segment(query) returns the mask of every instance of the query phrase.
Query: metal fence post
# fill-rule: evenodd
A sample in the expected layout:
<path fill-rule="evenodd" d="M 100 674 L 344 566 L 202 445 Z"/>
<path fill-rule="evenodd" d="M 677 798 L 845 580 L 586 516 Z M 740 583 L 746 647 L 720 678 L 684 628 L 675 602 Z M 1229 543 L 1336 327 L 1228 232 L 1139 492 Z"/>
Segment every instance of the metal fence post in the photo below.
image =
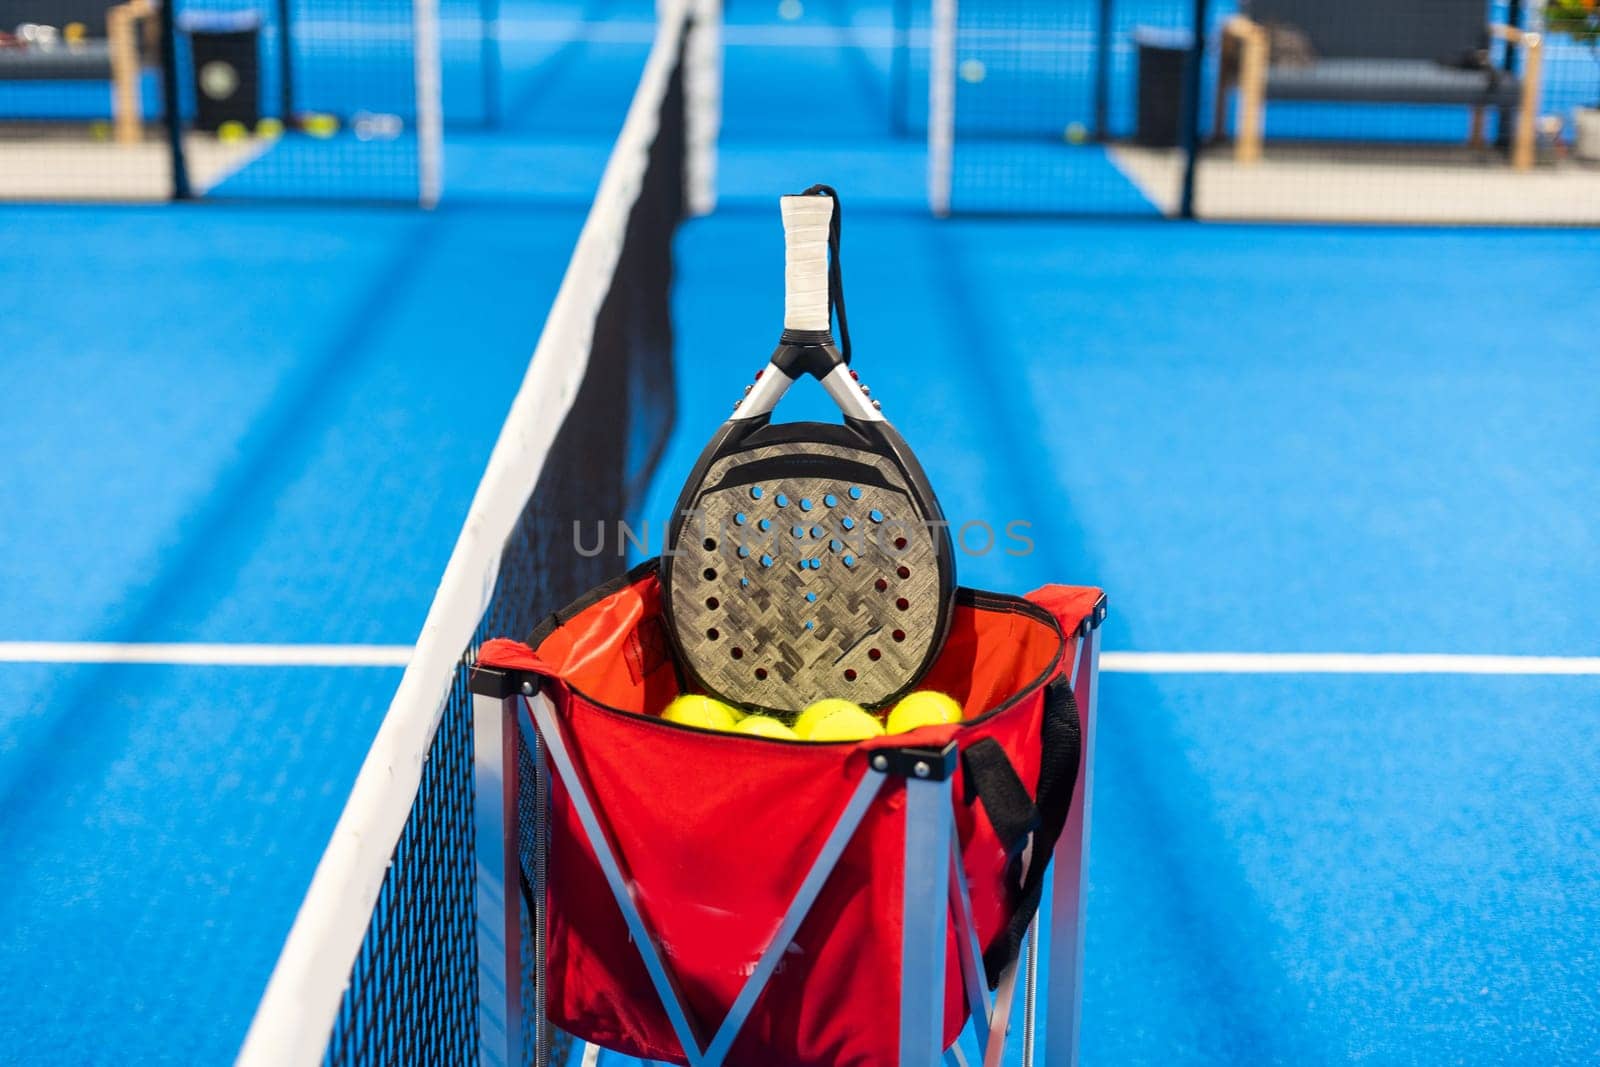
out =
<path fill-rule="evenodd" d="M 165 126 L 171 170 L 171 194 L 173 200 L 189 200 L 192 194 L 186 163 L 183 139 L 183 123 L 180 107 L 175 1 L 158 5 L 161 65 L 161 86 Z"/>
<path fill-rule="evenodd" d="M 1096 38 L 1095 77 L 1093 93 L 1093 125 L 1095 140 L 1103 142 L 1109 139 L 1109 108 L 1111 41 L 1114 30 L 1114 15 L 1113 0 L 1099 0 L 1098 11 L 1098 32 Z"/>
<path fill-rule="evenodd" d="M 1201 142 L 1199 127 L 1201 110 L 1200 101 L 1203 80 L 1202 75 L 1206 51 L 1208 0 L 1194 0 L 1191 47 L 1184 70 L 1184 87 L 1181 99 L 1180 135 L 1184 164 L 1179 217 L 1186 219 L 1195 219 L 1195 194 L 1197 159 Z"/>
<path fill-rule="evenodd" d="M 291 25 L 291 0 L 277 0 L 276 9 L 278 25 L 279 107 L 279 118 L 287 128 L 293 123 L 295 107 L 293 64 L 293 39 Z"/>

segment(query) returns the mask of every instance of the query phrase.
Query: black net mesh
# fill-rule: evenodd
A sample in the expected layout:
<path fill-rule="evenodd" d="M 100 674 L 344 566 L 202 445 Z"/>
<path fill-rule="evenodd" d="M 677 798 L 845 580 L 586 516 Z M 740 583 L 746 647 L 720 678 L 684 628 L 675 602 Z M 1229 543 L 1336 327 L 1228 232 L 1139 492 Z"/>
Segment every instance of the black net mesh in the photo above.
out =
<path fill-rule="evenodd" d="M 437 24 L 437 16 L 407 0 L 274 0 L 250 11 L 259 27 L 252 33 L 249 18 L 239 19 L 240 0 L 173 0 L 178 13 L 180 90 L 194 105 L 182 107 L 185 143 L 193 146 L 184 159 L 193 193 L 213 198 L 333 198 L 384 201 L 417 201 L 421 183 L 416 70 L 419 16 Z M 238 87 L 230 92 L 222 69 L 233 66 Z"/>
<path fill-rule="evenodd" d="M 0 200 L 336 199 L 413 202 L 424 196 L 424 158 L 434 151 L 419 129 L 419 111 L 438 106 L 440 97 L 426 89 L 419 104 L 417 64 L 434 67 L 422 42 L 446 29 L 438 63 L 446 121 L 481 122 L 492 113 L 498 65 L 491 0 L 445 0 L 435 7 L 397 0 L 0 0 Z"/>
<path fill-rule="evenodd" d="M 961 0 L 953 29 L 953 143 L 949 205 L 957 212 L 1485 224 L 1600 224 L 1600 121 L 1586 140 L 1583 102 L 1600 103 L 1600 69 L 1591 46 L 1600 22 L 1579 0 L 1539 5 L 1508 0 L 1355 0 L 1334 4 L 1305 0 L 1161 0 Z M 918 50 L 913 48 L 905 65 L 916 75 Z"/>
<path fill-rule="evenodd" d="M 465 1063 L 476 1060 L 477 1024 L 474 913 L 471 722 L 465 672 L 459 672 L 425 767 L 417 798 L 392 860 L 352 973 L 325 1056 L 327 1064 L 378 1064 Z"/>
<path fill-rule="evenodd" d="M 599 311 L 585 378 L 505 550 L 491 604 L 457 669 L 455 684 L 425 769 L 422 787 L 400 840 L 329 1042 L 326 1064 L 464 1064 L 477 1061 L 477 1003 L 472 870 L 472 727 L 466 669 L 482 640 L 497 636 L 524 636 L 551 611 L 615 574 L 622 562 L 607 554 L 584 558 L 574 547 L 573 522 L 621 519 L 634 513 L 671 428 L 674 406 L 670 297 L 673 234 L 684 213 L 684 98 L 680 57 L 660 106 L 660 122 L 642 187 L 629 215 L 619 262 Z M 531 982 L 524 980 L 524 1050 L 532 1054 Z M 522 824 L 524 866 L 531 864 L 531 812 L 525 812 Z M 534 781 L 531 758 L 523 751 L 521 782 Z M 524 788 L 518 803 L 527 809 L 533 790 Z M 523 959 L 531 967 L 532 947 L 525 937 Z M 523 930 L 531 931 L 532 919 L 524 913 Z"/>
<path fill-rule="evenodd" d="M 1139 40 L 1159 42 L 1163 52 L 1144 51 L 1147 72 L 1151 54 L 1177 60 L 1164 77 L 1171 81 L 1172 123 L 1176 132 L 1177 78 L 1190 44 L 1181 31 L 1189 25 L 1192 8 L 1182 2 L 1137 6 L 1088 0 L 972 0 L 959 5 L 954 43 L 954 141 L 951 194 L 952 209 L 969 212 L 1062 213 L 1097 215 L 1157 215 L 1162 207 L 1122 171 L 1110 146 L 1132 134 L 1136 119 L 1131 91 L 1141 57 Z M 1164 174 L 1159 180 L 1174 191 L 1177 186 Z"/>

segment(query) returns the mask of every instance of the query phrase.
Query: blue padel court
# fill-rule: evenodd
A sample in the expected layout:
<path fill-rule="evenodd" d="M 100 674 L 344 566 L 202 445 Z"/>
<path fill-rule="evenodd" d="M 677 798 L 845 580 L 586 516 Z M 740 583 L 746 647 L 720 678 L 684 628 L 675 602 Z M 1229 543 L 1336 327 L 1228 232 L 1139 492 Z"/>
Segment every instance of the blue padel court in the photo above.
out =
<path fill-rule="evenodd" d="M 1097 148 L 1082 149 L 1092 191 L 1126 219 L 930 218 L 922 144 L 893 135 L 887 6 L 728 2 L 717 211 L 685 222 L 674 247 L 676 423 L 642 507 L 653 551 L 695 457 L 771 350 L 782 303 L 777 196 L 823 180 L 840 190 L 855 365 L 924 463 L 952 522 L 997 530 L 1026 523 L 1028 552 L 963 542 L 961 584 L 1018 593 L 1055 581 L 1107 590 L 1092 819 L 1081 1041 L 1084 1064 L 1587 1063 L 1600 1058 L 1600 372 L 1590 298 L 1600 259 L 1593 232 L 1163 222 Z M 400 676 L 559 287 L 650 47 L 651 4 L 505 7 L 538 31 L 506 36 L 500 128 L 447 127 L 444 196 L 437 209 L 221 203 L 188 207 L 0 205 L 0 1017 L 0 1059 L 19 1064 L 231 1063 Z M 285 139 L 213 191 L 240 191 L 281 152 L 336 154 L 340 142 Z M 797 387 L 782 417 L 830 417 L 820 389 Z"/>

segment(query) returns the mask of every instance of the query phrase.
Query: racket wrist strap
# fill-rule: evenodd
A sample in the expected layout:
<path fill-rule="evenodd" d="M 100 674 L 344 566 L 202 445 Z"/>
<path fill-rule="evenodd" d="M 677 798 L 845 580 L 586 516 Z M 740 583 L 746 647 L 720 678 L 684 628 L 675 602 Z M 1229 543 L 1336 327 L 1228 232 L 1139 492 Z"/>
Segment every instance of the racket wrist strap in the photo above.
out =
<path fill-rule="evenodd" d="M 837 320 L 840 361 L 848 365 L 851 358 L 851 345 L 844 299 L 841 256 L 841 219 L 842 207 L 836 191 L 830 186 L 819 184 L 806 188 L 799 196 L 826 196 L 833 202 L 828 225 L 827 245 L 829 262 L 827 272 L 827 304 L 829 329 L 793 329 L 786 327 L 780 338 L 780 346 L 792 345 L 809 346 L 831 346 L 835 343 L 831 324 Z"/>

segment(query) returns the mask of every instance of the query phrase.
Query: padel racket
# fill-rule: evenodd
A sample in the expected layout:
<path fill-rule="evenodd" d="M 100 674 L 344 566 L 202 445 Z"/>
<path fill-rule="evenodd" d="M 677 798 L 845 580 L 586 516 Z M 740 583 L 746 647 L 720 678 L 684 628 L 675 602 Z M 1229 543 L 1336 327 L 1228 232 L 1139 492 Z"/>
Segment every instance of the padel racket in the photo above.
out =
<path fill-rule="evenodd" d="M 780 201 L 786 240 L 785 327 L 771 361 L 703 452 L 680 495 L 662 566 L 666 614 L 680 661 L 700 687 L 726 700 L 751 707 L 793 712 L 822 697 L 843 697 L 868 706 L 884 704 L 914 686 L 941 649 L 949 627 L 955 579 L 951 541 L 937 500 L 911 451 L 849 368 L 850 347 L 841 286 L 838 201 L 831 188 L 819 186 Z M 843 424 L 771 422 L 771 411 L 790 385 L 806 374 L 818 380 L 843 413 Z M 834 345 L 831 323 L 837 308 L 843 351 Z"/>

